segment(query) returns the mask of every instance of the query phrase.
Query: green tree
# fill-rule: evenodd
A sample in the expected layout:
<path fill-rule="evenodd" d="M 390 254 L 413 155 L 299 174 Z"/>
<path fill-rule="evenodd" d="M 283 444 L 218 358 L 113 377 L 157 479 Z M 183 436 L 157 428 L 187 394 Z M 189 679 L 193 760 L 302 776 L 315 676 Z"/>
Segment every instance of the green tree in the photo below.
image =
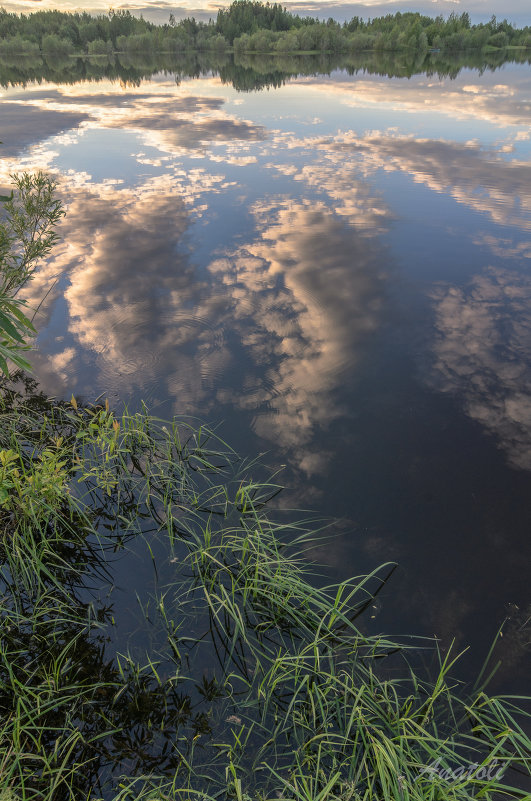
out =
<path fill-rule="evenodd" d="M 95 40 L 99 38 L 99 32 L 97 23 L 94 21 L 82 24 L 79 28 L 79 33 L 80 41 L 82 45 L 86 45 L 90 42 Z"/>
<path fill-rule="evenodd" d="M 32 45 L 38 45 L 53 68 L 59 59 L 67 60 L 70 54 L 80 48 L 87 50 L 89 43 L 98 40 L 111 43 L 113 48 L 134 53 L 180 52 L 191 49 L 223 51 L 233 45 L 240 53 L 250 47 L 261 52 L 275 50 L 290 52 L 294 39 L 279 38 L 290 32 L 298 35 L 298 49 L 340 52 L 377 48 L 380 52 L 408 49 L 421 54 L 429 47 L 454 51 L 475 49 L 480 51 L 488 44 L 498 49 L 510 45 L 528 46 L 531 31 L 527 27 L 516 31 L 506 19 L 500 22 L 493 16 L 487 24 L 473 25 L 468 13 L 451 13 L 446 19 L 440 15 L 434 18 L 414 12 L 389 14 L 364 21 L 358 16 L 341 26 L 331 17 L 325 22 L 309 17 L 300 17 L 289 12 L 278 3 L 263 3 L 256 0 L 236 0 L 228 8 L 219 10 L 215 22 L 198 22 L 193 17 L 177 21 L 174 14 L 170 14 L 169 23 L 157 26 L 123 9 L 94 17 L 87 13 L 69 13 L 52 10 L 19 15 L 0 9 L 0 55 L 5 63 L 14 63 L 18 54 L 13 53 L 15 45 L 24 56 L 37 57 Z M 252 40 L 241 39 L 245 35 Z M 131 38 L 129 45 L 123 43 Z"/>

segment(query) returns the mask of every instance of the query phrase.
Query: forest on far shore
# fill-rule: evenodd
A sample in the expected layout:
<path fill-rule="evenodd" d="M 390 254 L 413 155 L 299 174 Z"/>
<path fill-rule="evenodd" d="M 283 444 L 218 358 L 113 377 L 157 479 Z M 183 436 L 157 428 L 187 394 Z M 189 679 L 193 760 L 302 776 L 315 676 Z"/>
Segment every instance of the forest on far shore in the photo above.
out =
<path fill-rule="evenodd" d="M 166 24 L 156 25 L 125 10 L 111 10 L 105 15 L 94 16 L 87 13 L 71 13 L 52 10 L 19 15 L 0 8 L 0 59 L 6 64 L 20 59 L 53 58 L 65 58 L 77 55 L 110 56 L 117 52 L 128 53 L 168 53 L 177 55 L 189 50 L 198 50 L 271 53 L 316 52 L 340 53 L 366 50 L 385 51 L 491 51 L 512 48 L 531 48 L 531 27 L 516 29 L 505 19 L 499 22 L 494 15 L 489 22 L 473 25 L 468 13 L 431 17 L 415 13 L 397 13 L 366 20 L 357 16 L 342 24 L 331 18 L 325 21 L 290 13 L 278 3 L 263 3 L 252 0 L 236 0 L 226 10 L 220 9 L 215 20 L 204 23 L 192 17 L 177 21 L 171 13 Z"/>

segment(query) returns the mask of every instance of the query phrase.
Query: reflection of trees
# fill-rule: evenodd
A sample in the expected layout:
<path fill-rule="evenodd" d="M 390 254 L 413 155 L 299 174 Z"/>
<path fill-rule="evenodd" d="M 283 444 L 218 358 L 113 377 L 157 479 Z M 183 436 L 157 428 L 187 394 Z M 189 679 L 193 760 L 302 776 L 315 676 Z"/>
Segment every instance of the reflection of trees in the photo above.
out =
<path fill-rule="evenodd" d="M 485 53 L 476 51 L 454 54 L 415 52 L 366 52 L 361 53 L 275 56 L 262 54 L 240 54 L 233 57 L 226 53 L 212 53 L 189 50 L 177 55 L 150 53 L 120 54 L 114 59 L 73 58 L 47 62 L 39 56 L 15 60 L 11 58 L 0 59 L 0 86 L 24 84 L 30 81 L 48 80 L 53 82 L 74 83 L 81 81 L 119 80 L 130 85 L 139 85 L 141 81 L 161 71 L 174 73 L 177 79 L 219 73 L 224 81 L 232 84 L 237 90 L 246 91 L 278 86 L 290 78 L 299 75 L 329 74 L 332 70 L 345 69 L 351 74 L 362 72 L 391 77 L 408 77 L 425 72 L 432 76 L 456 78 L 462 69 L 495 70 L 505 63 L 530 63 L 530 58 L 525 50 L 503 50 Z"/>
<path fill-rule="evenodd" d="M 332 70 L 341 68 L 346 56 L 321 54 L 317 55 L 302 55 L 292 54 L 276 55 L 260 53 L 236 53 L 234 57 L 220 72 L 220 76 L 223 82 L 232 84 L 238 91 L 251 91 L 266 88 L 277 88 L 285 83 L 288 79 L 302 75 L 330 74 Z"/>
<path fill-rule="evenodd" d="M 429 76 L 435 75 L 440 79 L 448 77 L 452 79 L 457 77 L 463 69 L 471 69 L 478 70 L 481 74 L 486 71 L 492 71 L 496 70 L 505 63 L 521 63 L 525 64 L 530 62 L 529 54 L 522 50 L 510 54 L 505 50 L 486 52 L 470 50 L 457 53 L 431 53 L 419 51 L 409 53 L 403 51 L 398 53 L 390 52 L 375 52 L 351 53 L 348 58 L 348 63 L 343 65 L 349 74 L 356 74 L 362 71 L 370 74 L 388 77 L 412 77 L 413 75 L 425 73 Z"/>
<path fill-rule="evenodd" d="M 284 85 L 288 76 L 284 72 L 279 69 L 275 69 L 276 65 L 272 65 L 268 64 L 266 70 L 262 72 L 243 63 L 239 63 L 235 60 L 231 62 L 221 69 L 219 74 L 221 79 L 224 84 L 230 84 L 239 91 L 255 91 L 266 88 L 278 88 Z"/>

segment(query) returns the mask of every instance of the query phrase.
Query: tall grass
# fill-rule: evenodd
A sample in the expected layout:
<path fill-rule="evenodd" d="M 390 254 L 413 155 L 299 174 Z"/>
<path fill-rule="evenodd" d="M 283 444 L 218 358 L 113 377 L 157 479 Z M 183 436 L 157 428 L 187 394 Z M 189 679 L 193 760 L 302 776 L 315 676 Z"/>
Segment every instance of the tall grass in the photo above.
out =
<path fill-rule="evenodd" d="M 490 697 L 481 686 L 469 694 L 451 677 L 458 669 L 452 656 L 441 657 L 437 676 L 420 675 L 408 666 L 409 648 L 392 638 L 366 635 L 360 626 L 367 603 L 389 575 L 391 565 L 333 586 L 318 588 L 308 551 L 324 533 L 303 522 L 277 519 L 269 501 L 280 489 L 275 477 L 266 481 L 259 466 L 243 461 L 210 431 L 185 421 L 159 421 L 146 411 L 117 415 L 105 404 L 93 406 L 53 401 L 40 394 L 27 378 L 24 385 L 4 382 L 0 398 L 0 449 L 3 496 L 0 506 L 1 603 L 0 694 L 0 789 L 18 799 L 190 799 L 194 798 L 285 799 L 292 801 L 414 799 L 526 798 L 523 781 L 530 764 L 524 698 Z M 125 650 L 126 634 L 116 631 L 112 598 L 105 605 L 93 587 L 112 584 L 117 555 L 144 548 L 157 573 L 145 614 L 158 633 L 156 649 Z"/>

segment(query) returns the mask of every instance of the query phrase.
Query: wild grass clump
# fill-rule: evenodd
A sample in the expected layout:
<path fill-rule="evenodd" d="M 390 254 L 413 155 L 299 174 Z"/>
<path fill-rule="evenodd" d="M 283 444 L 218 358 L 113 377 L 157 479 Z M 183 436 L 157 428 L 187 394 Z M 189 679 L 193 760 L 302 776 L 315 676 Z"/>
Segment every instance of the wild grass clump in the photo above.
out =
<path fill-rule="evenodd" d="M 164 430 L 146 413 L 116 417 L 106 406 L 92 407 L 51 401 L 34 391 L 35 383 L 25 378 L 25 389 L 4 383 L 0 397 L 0 707 L 3 724 L 0 739 L 0 788 L 24 799 L 92 798 L 99 790 L 110 793 L 116 774 L 156 769 L 162 776 L 179 768 L 183 756 L 172 747 L 178 730 L 191 741 L 204 722 L 188 698 L 187 681 L 175 663 L 165 665 L 163 679 L 156 670 L 161 660 L 147 654 L 145 664 L 124 653 L 108 657 L 105 647 L 115 636 L 112 605 L 101 602 L 94 589 L 103 586 L 105 596 L 112 585 L 112 563 L 130 540 L 143 536 L 147 539 L 159 529 L 166 507 L 195 510 L 207 498 L 209 481 L 199 493 L 199 481 L 188 477 L 213 471 L 203 444 L 204 434 L 184 425 Z M 176 518 L 168 536 L 176 537 Z"/>
<path fill-rule="evenodd" d="M 235 797 L 303 799 L 453 799 L 526 797 L 517 785 L 529 768 L 529 744 L 519 698 L 490 698 L 481 688 L 470 694 L 450 676 L 457 658 L 441 657 L 438 675 L 421 677 L 407 665 L 408 650 L 398 641 L 363 634 L 356 625 L 372 591 L 368 580 L 385 581 L 387 567 L 372 575 L 317 590 L 305 553 L 313 535 L 274 524 L 261 501 L 267 487 L 250 482 L 239 487 L 223 521 L 214 521 L 188 541 L 190 552 L 183 565 L 173 608 L 208 611 L 209 625 L 198 647 L 214 649 L 208 661 L 218 661 L 218 684 L 231 700 L 230 732 L 218 746 L 220 759 L 229 760 L 224 771 L 216 760 L 202 768 L 202 782 L 197 783 L 194 770 L 189 773 L 186 791 L 202 792 L 208 774 L 212 797 L 219 775 L 224 772 Z M 166 787 L 170 798 L 177 797 L 175 781 Z M 238 525 L 228 523 L 233 513 Z"/>

